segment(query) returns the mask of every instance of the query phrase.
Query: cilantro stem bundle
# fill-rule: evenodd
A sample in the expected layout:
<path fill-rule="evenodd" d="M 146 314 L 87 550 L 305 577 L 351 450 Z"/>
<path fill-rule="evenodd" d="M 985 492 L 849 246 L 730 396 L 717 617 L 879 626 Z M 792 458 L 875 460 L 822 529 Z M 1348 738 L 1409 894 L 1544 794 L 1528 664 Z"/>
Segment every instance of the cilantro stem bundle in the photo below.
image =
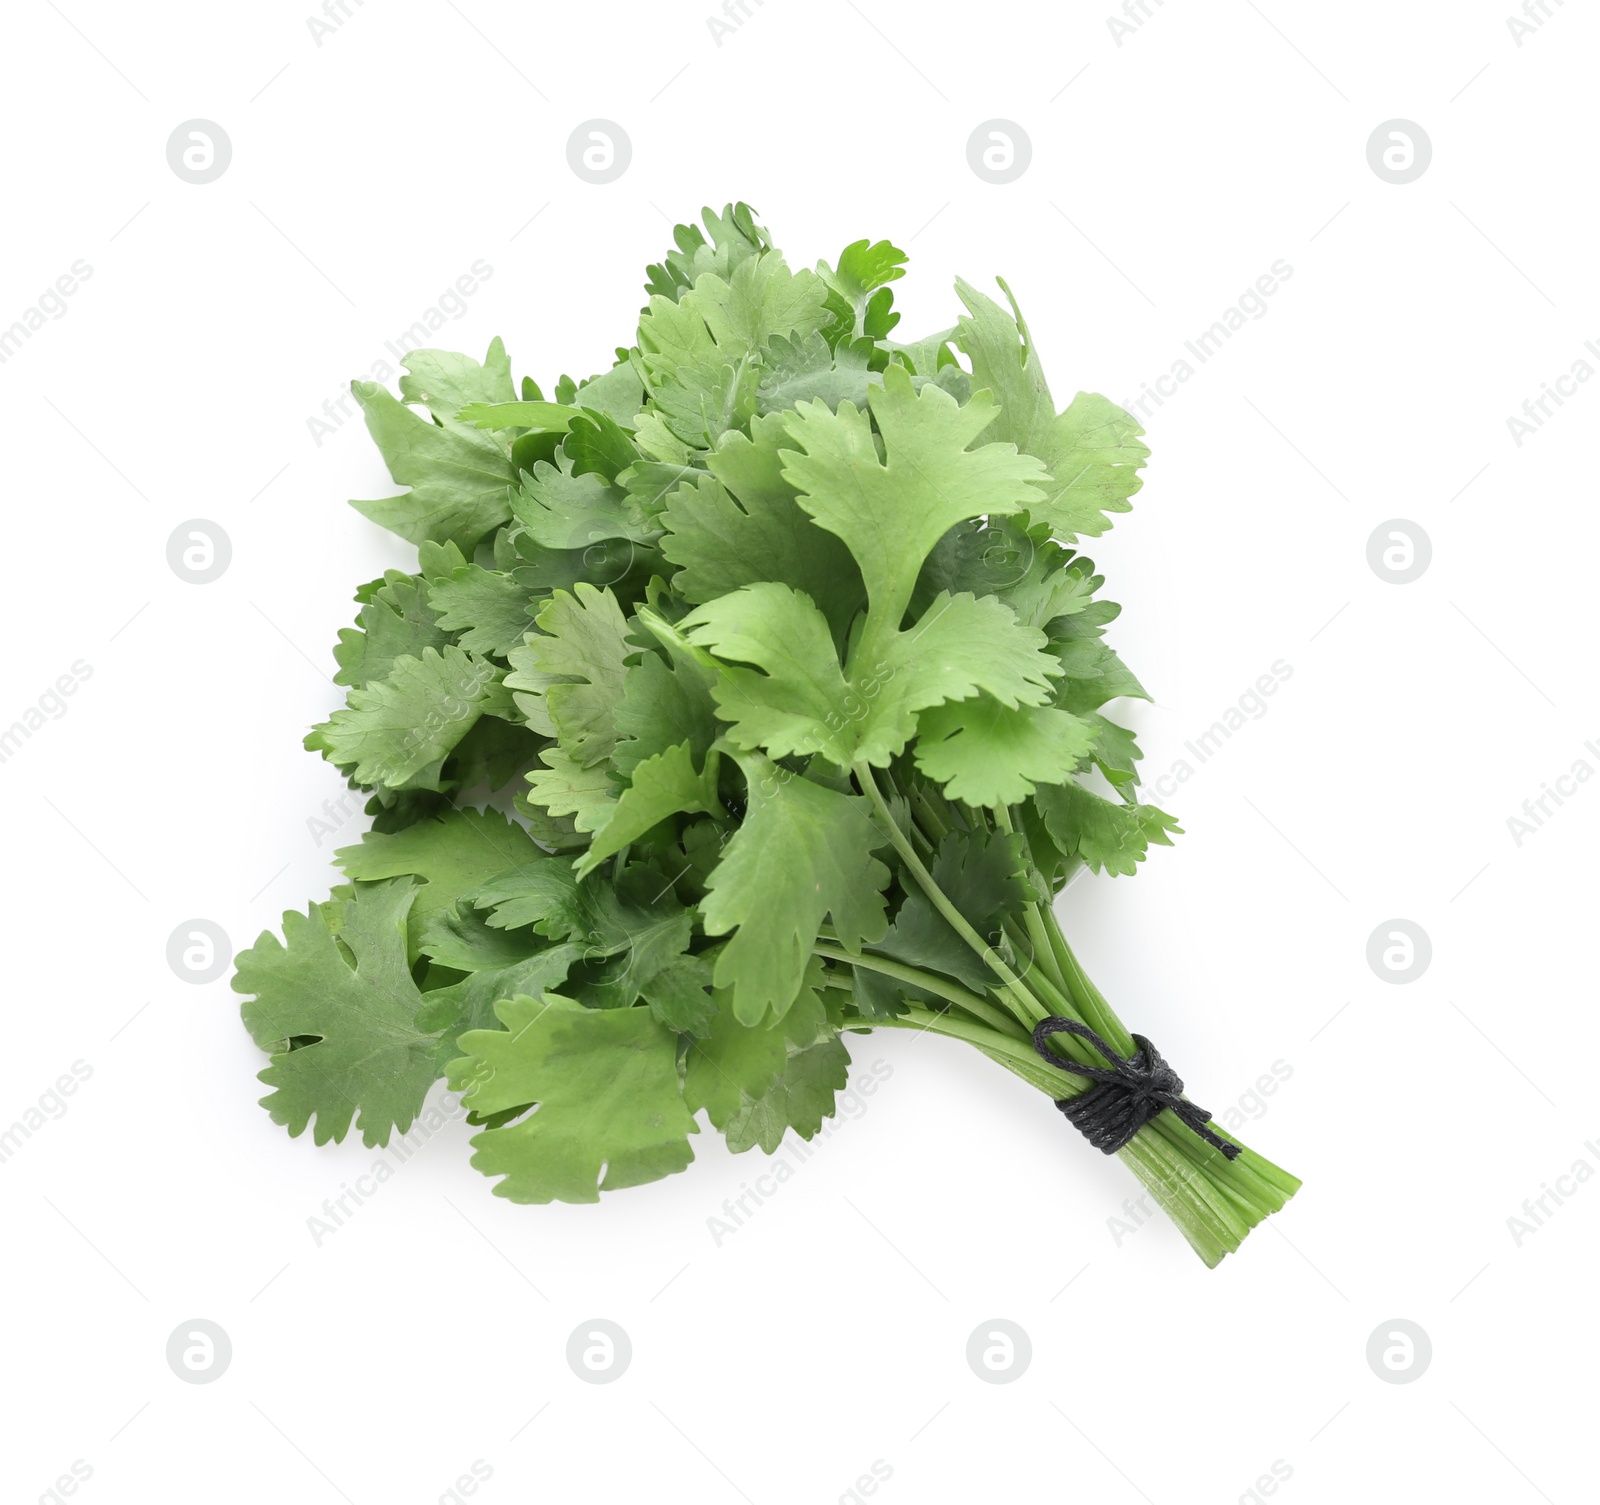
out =
<path fill-rule="evenodd" d="M 418 567 L 361 586 L 357 621 L 334 650 L 348 702 L 306 739 L 369 798 L 372 830 L 337 856 L 348 882 L 240 955 L 236 974 L 274 1120 L 321 1143 L 358 1128 L 368 1146 L 408 1131 L 440 1076 L 461 1093 L 475 1127 L 473 1163 L 515 1202 L 585 1201 L 686 1168 L 701 1112 L 736 1152 L 818 1132 L 847 1078 L 849 1033 L 896 1028 L 964 1041 L 1055 1101 L 1098 1090 L 1140 1126 L 1115 1150 L 1211 1266 L 1300 1184 L 1247 1148 L 1220 1150 L 1170 1076 L 1166 1108 L 1052 1064 L 1137 1071 L 1140 1047 L 1081 968 L 1051 904 L 1078 870 L 1127 875 L 1179 827 L 1138 795 L 1138 746 L 1104 708 L 1145 692 L 1102 637 L 1119 610 L 1076 545 L 1128 509 L 1148 452 L 1128 414 L 1088 392 L 1057 411 L 1022 316 L 958 281 L 964 315 L 926 340 L 896 343 L 891 288 L 907 258 L 887 242 L 857 242 L 813 270 L 792 271 L 744 204 L 677 229 L 675 250 L 651 269 L 635 343 L 592 380 L 516 387 L 498 339 L 484 358 L 414 350 L 396 397 L 369 382 L 352 387 L 401 494 L 353 505 L 418 547 Z"/>

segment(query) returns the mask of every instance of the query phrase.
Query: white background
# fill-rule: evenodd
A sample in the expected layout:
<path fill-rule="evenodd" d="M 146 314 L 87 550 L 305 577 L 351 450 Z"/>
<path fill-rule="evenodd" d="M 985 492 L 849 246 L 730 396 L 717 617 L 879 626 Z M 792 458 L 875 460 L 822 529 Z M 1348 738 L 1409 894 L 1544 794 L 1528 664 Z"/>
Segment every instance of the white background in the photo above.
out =
<path fill-rule="evenodd" d="M 1600 740 L 1593 662 L 1594 383 L 1518 447 L 1505 421 L 1600 339 L 1594 284 L 1594 13 L 1567 4 L 1516 45 L 1502 0 L 1399 5 L 1170 0 L 1117 44 L 1099 4 L 938 8 L 908 0 L 769 0 L 717 45 L 702 0 L 552 9 L 492 0 L 372 0 L 317 43 L 299 6 L 20 0 L 5 9 L 3 326 L 81 257 L 93 274 L 1 369 L 8 556 L 0 724 L 10 724 L 80 659 L 93 675 L 0 769 L 10 945 L 0 1127 L 81 1060 L 93 1075 L 0 1169 L 5 1224 L 3 1499 L 31 1503 L 81 1461 L 83 1501 L 434 1503 L 481 1460 L 479 1499 L 835 1502 L 881 1461 L 878 1500 L 1242 1501 L 1279 1460 L 1284 1502 L 1592 1500 L 1595 1190 L 1587 1182 L 1519 1245 L 1506 1221 L 1580 1158 L 1599 1168 L 1593 927 L 1600 788 L 1587 783 L 1519 846 L 1506 822 Z M 1059 902 L 1067 930 L 1131 1026 L 1153 1035 L 1214 1113 L 1240 1102 L 1275 1061 L 1293 1070 L 1246 1137 L 1307 1181 L 1295 1202 L 1210 1273 L 1163 1220 L 1117 1232 L 1132 1178 L 1088 1151 L 1042 1097 L 952 1042 L 880 1034 L 851 1047 L 893 1075 L 720 1247 L 707 1223 L 764 1165 L 703 1132 L 688 1172 L 588 1207 L 517 1208 L 491 1196 L 455 1123 L 318 1247 L 306 1221 L 377 1153 L 289 1140 L 256 1105 L 259 1066 L 226 980 L 190 985 L 164 959 L 175 926 L 209 917 L 240 947 L 331 884 L 330 850 L 306 824 L 343 786 L 298 739 L 338 701 L 329 650 L 357 583 L 415 556 L 344 504 L 389 484 L 358 421 L 315 443 L 307 423 L 480 257 L 493 272 L 435 343 L 476 353 L 502 333 L 519 374 L 589 376 L 631 339 L 644 274 L 679 218 L 744 197 L 799 265 L 863 236 L 894 238 L 914 259 L 896 294 L 907 336 L 953 321 L 952 277 L 1012 282 L 1062 403 L 1080 386 L 1132 398 L 1279 258 L 1293 277 L 1147 424 L 1154 457 L 1134 512 L 1092 550 L 1126 612 L 1110 637 L 1157 699 L 1133 712 L 1153 779 L 1281 658 L 1293 676 L 1170 800 L 1188 832 L 1132 880 L 1085 879 Z M 580 1384 L 563 1357 L 569 1333 L 595 1316 L 622 1324 L 635 1356 L 616 1384 Z M 1011 1385 L 981 1384 L 963 1357 L 974 1327 L 1004 1316 L 1031 1334 L 1032 1367 Z M 194 1317 L 222 1325 L 234 1359 L 215 1384 L 179 1384 L 164 1361 L 167 1335 Z M 1409 986 L 1382 982 L 1365 961 L 1373 928 L 1400 916 L 1430 934 L 1433 965 Z M 164 155 L 174 126 L 200 116 L 226 129 L 234 160 L 213 184 L 181 182 Z M 1434 1358 L 1414 1384 L 1382 1384 L 1364 1358 L 1370 1333 L 1396 1317 L 1422 1325 Z M 567 135 L 593 116 L 625 127 L 633 164 L 603 188 L 568 169 Z M 232 567 L 202 588 L 167 568 L 167 536 L 192 517 L 227 531 Z M 1368 168 L 1367 137 L 1395 116 L 1426 129 L 1433 164 L 1403 187 Z M 1032 165 L 1003 187 L 968 168 L 967 137 L 995 116 L 1027 131 Z M 1368 535 L 1398 517 L 1431 537 L 1432 567 L 1401 587 L 1368 567 Z"/>

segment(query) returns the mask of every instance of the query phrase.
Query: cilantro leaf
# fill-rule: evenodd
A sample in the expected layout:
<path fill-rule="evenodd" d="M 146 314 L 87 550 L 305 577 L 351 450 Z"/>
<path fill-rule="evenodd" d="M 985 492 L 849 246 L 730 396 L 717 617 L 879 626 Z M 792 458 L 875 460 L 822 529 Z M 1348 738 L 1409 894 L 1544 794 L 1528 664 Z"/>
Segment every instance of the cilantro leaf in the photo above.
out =
<path fill-rule="evenodd" d="M 757 670 L 729 668 L 713 690 L 721 715 L 732 724 L 729 737 L 742 747 L 763 747 L 774 756 L 819 752 L 842 767 L 862 760 L 883 767 L 914 736 L 917 712 L 947 700 L 963 700 L 985 689 L 1006 707 L 1045 702 L 1057 665 L 1042 650 L 1046 640 L 1038 630 L 1022 627 L 1007 607 L 992 598 L 938 596 L 911 629 L 889 635 L 877 660 L 846 679 L 836 657 L 826 622 L 807 597 L 771 582 L 749 586 L 700 606 L 680 623 L 690 642 L 728 660 L 755 665 Z"/>
<path fill-rule="evenodd" d="M 416 1021 L 419 1029 L 440 1031 L 447 1057 L 455 1057 L 457 1037 L 469 1029 L 495 1028 L 494 1002 L 524 993 L 534 997 L 561 986 L 574 966 L 585 956 L 586 947 L 573 942 L 546 943 L 530 933 L 489 928 L 482 913 L 464 904 L 448 911 L 436 911 L 425 924 L 421 949 L 439 965 L 466 973 L 459 981 L 426 992 Z"/>
<path fill-rule="evenodd" d="M 684 741 L 696 760 L 702 762 L 719 732 L 711 690 L 717 673 L 686 654 L 675 654 L 670 666 L 659 653 L 647 653 L 625 673 L 622 697 L 613 715 L 619 739 L 610 762 L 619 776 L 631 779 L 640 763 Z"/>
<path fill-rule="evenodd" d="M 460 353 L 421 348 L 408 353 L 403 361 L 408 373 L 399 379 L 402 402 L 425 405 L 436 420 L 453 419 L 461 408 L 469 404 L 510 402 L 515 396 L 509 361 L 503 342 L 497 337 L 492 340 L 482 363 Z"/>
<path fill-rule="evenodd" d="M 579 860 L 575 868 L 580 879 L 607 858 L 639 838 L 662 821 L 678 813 L 720 813 L 723 809 L 717 798 L 717 753 L 708 754 L 704 770 L 696 772 L 690 743 L 684 741 L 639 763 L 633 770 L 629 787 L 622 792 L 603 825 L 597 827 L 587 852 Z"/>
<path fill-rule="evenodd" d="M 539 630 L 508 655 L 513 669 L 506 682 L 521 707 L 534 728 L 559 736 L 564 751 L 582 767 L 591 767 L 609 754 L 616 743 L 615 706 L 622 691 L 627 657 L 639 651 L 627 639 L 627 624 L 613 591 L 579 582 L 571 592 L 557 590 L 543 606 L 536 619 Z"/>
<path fill-rule="evenodd" d="M 876 378 L 869 364 L 875 348 L 871 339 L 858 339 L 833 348 L 819 332 L 803 337 L 775 336 L 768 346 L 755 401 L 761 414 L 785 411 L 803 401 L 820 400 L 832 409 L 847 400 L 858 408 L 866 406 L 870 387 Z"/>
<path fill-rule="evenodd" d="M 499 1177 L 494 1194 L 522 1203 L 594 1202 L 601 1192 L 642 1184 L 685 1169 L 694 1157 L 687 1137 L 699 1129 L 683 1102 L 675 1059 L 675 1036 L 643 1009 L 591 1010 L 553 993 L 538 999 L 524 996 L 498 1001 L 495 1011 L 504 1029 L 466 1032 L 459 1043 L 467 1055 L 451 1063 L 450 1081 L 471 1111 L 484 1116 L 534 1103 L 537 1107 L 517 1120 L 474 1136 L 472 1164 L 488 1177 Z"/>
<path fill-rule="evenodd" d="M 671 433 L 695 450 L 713 448 L 724 434 L 740 431 L 756 410 L 760 368 L 747 356 L 743 356 L 731 364 L 714 357 L 681 363 L 665 379 L 659 380 L 651 393 L 656 409 Z"/>
<path fill-rule="evenodd" d="M 533 627 L 528 596 L 511 575 L 464 563 L 430 583 L 428 598 L 439 628 L 457 634 L 457 646 L 472 653 L 504 656 Z"/>
<path fill-rule="evenodd" d="M 244 1022 L 258 1045 L 273 1056 L 258 1078 L 273 1089 L 263 1101 L 273 1119 L 297 1137 L 315 1119 L 314 1142 L 342 1140 L 354 1120 L 367 1146 L 387 1144 L 392 1130 L 408 1131 L 442 1068 L 440 1037 L 415 1023 L 423 999 L 411 977 L 406 946 L 406 915 L 417 893 L 412 877 L 401 877 L 360 890 L 345 900 L 340 910 L 337 940 L 329 924 L 328 906 L 312 905 L 305 914 L 284 913 L 282 943 L 268 931 L 237 958 L 233 988 L 252 997 L 241 1006 Z"/>
<path fill-rule="evenodd" d="M 489 436 L 450 419 L 426 420 L 375 383 L 355 380 L 351 389 L 362 407 L 368 428 L 395 482 L 410 488 L 405 494 L 350 503 L 366 517 L 415 544 L 452 541 L 469 554 L 480 539 L 510 515 L 509 491 L 517 476 L 505 451 Z"/>
<path fill-rule="evenodd" d="M 726 278 L 739 263 L 770 248 L 771 242 L 765 230 L 754 221 L 754 212 L 743 202 L 726 206 L 719 216 L 708 207 L 702 211 L 702 220 L 712 237 L 709 242 L 697 226 L 680 224 L 674 227 L 675 250 L 668 252 L 662 264 L 647 267 L 647 291 L 675 300 L 692 287 L 701 273 L 714 272 Z"/>
<path fill-rule="evenodd" d="M 654 1017 L 669 1029 L 699 1036 L 708 1032 L 718 1012 L 711 996 L 712 964 L 698 956 L 683 954 L 671 958 L 641 985 L 640 992 Z"/>
<path fill-rule="evenodd" d="M 711 875 L 701 911 L 707 935 L 736 933 L 717 956 L 715 984 L 732 991 L 735 1018 L 751 1025 L 769 1015 L 782 1018 L 800 991 L 809 954 L 826 915 L 847 950 L 881 938 L 887 926 L 883 893 L 890 871 L 870 853 L 883 842 L 859 798 L 843 795 L 797 776 L 757 753 L 734 753 L 746 778 L 749 803 L 745 818 Z"/>
<path fill-rule="evenodd" d="M 729 1149 L 738 1154 L 758 1145 L 766 1154 L 776 1153 L 786 1132 L 792 1128 L 802 1139 L 812 1139 L 821 1130 L 823 1119 L 834 1116 L 836 1095 L 847 1085 L 850 1056 L 841 1038 L 833 1035 L 789 1053 L 777 1079 L 763 1095 L 747 1098 L 722 1126 Z"/>
<path fill-rule="evenodd" d="M 1172 846 L 1170 835 L 1182 833 L 1174 818 L 1154 806 L 1114 802 L 1100 797 L 1072 779 L 1060 784 L 1039 789 L 1036 799 L 1045 828 L 1063 855 L 1080 857 L 1092 871 L 1131 876 L 1146 856 L 1151 843 Z"/>
<path fill-rule="evenodd" d="M 626 493 L 598 472 L 575 473 L 572 454 L 564 448 L 556 462 L 536 461 L 531 473 L 524 472 L 510 499 L 512 513 L 530 538 L 541 546 L 556 550 L 584 549 L 600 541 L 615 538 L 647 543 L 655 536 Z"/>
<path fill-rule="evenodd" d="M 501 929 L 531 926 L 538 934 L 583 945 L 585 967 L 568 989 L 582 1000 L 600 1008 L 628 1007 L 689 947 L 694 915 L 678 903 L 662 873 L 648 864 L 632 864 L 614 884 L 595 879 L 581 882 L 571 865 L 549 858 L 501 875 L 468 896 L 474 905 L 491 911 L 486 924 Z"/>
<path fill-rule="evenodd" d="M 1023 840 L 1012 833 L 955 831 L 950 831 L 940 843 L 930 868 L 934 882 L 978 934 L 998 948 L 1006 944 L 1000 929 L 1000 918 L 1035 896 L 1024 875 Z M 921 968 L 953 977 L 979 991 L 994 983 L 987 965 L 920 889 L 908 894 L 886 936 L 871 949 Z"/>
<path fill-rule="evenodd" d="M 969 312 L 958 321 L 957 341 L 972 363 L 974 385 L 992 390 L 1002 409 L 992 434 L 1043 460 L 1052 478 L 1045 495 L 1028 508 L 1061 537 L 1099 535 L 1112 525 L 1106 514 L 1131 510 L 1131 497 L 1143 483 L 1138 473 L 1150 454 L 1139 438 L 1144 432 L 1129 414 L 1096 393 L 1079 393 L 1063 413 L 1057 413 L 1035 349 L 1009 288 L 1001 281 L 1015 317 L 1007 315 L 993 300 L 958 278 L 957 292 Z"/>
<path fill-rule="evenodd" d="M 442 648 L 450 642 L 449 631 L 438 625 L 437 614 L 429 603 L 427 582 L 391 569 L 363 603 L 354 628 L 340 629 L 334 655 L 340 667 L 334 678 L 336 684 L 357 688 L 386 677 L 400 657 L 419 657 L 425 648 Z"/>
<path fill-rule="evenodd" d="M 1008 707 L 988 694 L 970 700 L 940 705 L 924 711 L 919 719 L 916 758 L 917 768 L 944 786 L 947 797 L 975 805 L 1010 805 L 1031 796 L 1037 783 L 1060 783 L 1070 776 L 1094 744 L 1094 729 L 1082 719 L 1056 708 L 1023 705 Z"/>
<path fill-rule="evenodd" d="M 691 602 L 704 603 L 745 585 L 766 581 L 783 582 L 808 595 L 826 615 L 836 640 L 842 642 L 852 619 L 866 599 L 859 567 L 843 542 L 818 527 L 796 501 L 796 491 L 783 474 L 787 433 L 782 415 L 752 420 L 749 434 L 729 435 L 706 460 L 711 473 L 679 486 L 669 497 L 661 519 L 667 531 L 660 544 L 664 557 L 681 567 L 672 584 Z"/>
<path fill-rule="evenodd" d="M 348 705 L 310 733 L 307 745 L 323 752 L 332 762 L 351 769 L 354 782 L 364 785 L 438 787 L 438 767 L 481 716 L 500 677 L 493 664 L 452 645 L 443 649 L 423 648 L 421 656 L 396 659 L 386 677 L 349 691 Z"/>
<path fill-rule="evenodd" d="M 358 844 L 338 849 L 333 856 L 348 878 L 362 884 L 411 875 L 419 881 L 410 912 L 411 951 L 414 956 L 432 918 L 453 910 L 458 900 L 490 878 L 539 856 L 539 849 L 520 826 L 494 810 L 450 809 L 391 833 L 365 832 Z"/>
<path fill-rule="evenodd" d="M 994 422 L 998 409 L 979 393 L 964 407 L 933 384 L 916 391 L 906 370 L 891 365 L 869 398 L 870 416 L 846 401 L 835 413 L 819 400 L 798 406 L 787 422 L 796 449 L 784 452 L 783 474 L 797 489 L 801 506 L 823 527 L 843 540 L 860 566 L 870 602 L 868 623 L 859 650 L 870 664 L 881 657 L 880 638 L 897 629 L 924 559 L 948 528 L 969 518 L 1017 511 L 1040 497 L 1036 484 L 1047 479 L 1037 461 L 1004 444 L 969 445 Z M 872 421 L 883 438 L 884 458 L 879 459 Z"/>
<path fill-rule="evenodd" d="M 610 771 L 604 763 L 584 766 L 562 747 L 543 749 L 539 755 L 546 768 L 530 770 L 526 776 L 529 787 L 527 799 L 553 816 L 572 816 L 579 831 L 594 832 L 607 821 L 616 802 L 616 790 Z"/>
<path fill-rule="evenodd" d="M 835 303 L 843 318 L 845 332 L 851 335 L 864 335 L 874 340 L 884 338 L 899 321 L 899 315 L 891 312 L 892 297 L 885 284 L 904 276 L 907 255 L 886 240 L 873 243 L 863 239 L 851 244 L 840 254 L 837 271 L 824 262 L 819 265 L 818 272 L 830 290 L 830 302 Z"/>
<path fill-rule="evenodd" d="M 714 991 L 713 1015 L 708 1028 L 689 1050 L 685 1060 L 684 1099 L 691 1111 L 705 1110 L 713 1126 L 729 1134 L 731 1149 L 748 1149 L 755 1139 L 733 1142 L 745 1129 L 757 1104 L 767 1101 L 779 1090 L 794 1053 L 817 1044 L 837 1043 L 818 991 L 823 985 L 823 965 L 814 957 L 808 964 L 801 993 L 782 1020 L 751 1025 L 738 1021 L 726 990 Z M 848 1062 L 841 1044 L 837 1052 Z M 834 1088 L 844 1086 L 842 1074 Z M 765 1145 L 769 1153 L 776 1145 Z"/>

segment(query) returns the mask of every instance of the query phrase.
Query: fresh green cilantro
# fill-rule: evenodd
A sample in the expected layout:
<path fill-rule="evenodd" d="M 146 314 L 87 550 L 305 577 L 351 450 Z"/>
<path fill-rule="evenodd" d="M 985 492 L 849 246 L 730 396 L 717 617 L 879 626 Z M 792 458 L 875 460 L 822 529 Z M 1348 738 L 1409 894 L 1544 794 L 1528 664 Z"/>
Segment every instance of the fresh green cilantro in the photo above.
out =
<path fill-rule="evenodd" d="M 367 800 L 373 829 L 336 855 L 347 882 L 239 955 L 235 979 L 275 1120 L 322 1143 L 356 1128 L 370 1145 L 407 1130 L 442 1077 L 470 1110 L 474 1162 L 511 1201 L 585 1201 L 685 1169 L 701 1114 L 735 1153 L 820 1133 L 849 1077 L 846 1034 L 894 1028 L 961 1039 L 1053 1099 L 1085 1090 L 1033 1050 L 1032 1028 L 1046 1016 L 1081 1020 L 1124 1055 L 1133 1041 L 1069 949 L 1053 902 L 1079 872 L 1128 876 L 1180 831 L 1172 816 L 1139 798 L 1137 737 L 1117 704 L 1149 697 L 1105 637 L 1120 612 L 1080 545 L 1129 509 L 1149 453 L 1131 416 L 1093 392 L 1058 407 L 1022 313 L 959 281 L 956 323 L 901 343 L 893 296 L 908 259 L 891 241 L 860 239 L 813 268 L 791 267 L 743 203 L 676 229 L 673 248 L 650 269 L 635 338 L 591 379 L 518 380 L 500 339 L 483 356 L 414 350 L 395 394 L 367 381 L 352 386 L 398 494 L 352 505 L 418 548 L 417 567 L 365 583 L 333 653 L 344 700 L 306 738 Z M 1157 1116 L 1119 1153 L 1211 1265 L 1299 1185 L 1252 1151 L 1227 1159 L 1171 1115 Z M 1055 1046 L 1080 1064 L 1105 1064 L 1092 1045 L 1058 1034 Z"/>

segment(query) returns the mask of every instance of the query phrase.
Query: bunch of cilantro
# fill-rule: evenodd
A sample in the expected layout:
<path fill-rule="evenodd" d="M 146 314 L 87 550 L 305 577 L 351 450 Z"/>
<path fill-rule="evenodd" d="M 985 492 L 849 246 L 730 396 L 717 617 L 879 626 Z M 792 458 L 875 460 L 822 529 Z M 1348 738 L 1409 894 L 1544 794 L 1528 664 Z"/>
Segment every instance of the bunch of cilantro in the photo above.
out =
<path fill-rule="evenodd" d="M 891 290 L 907 258 L 888 242 L 859 241 L 813 270 L 791 270 L 745 204 L 685 227 L 649 278 L 635 343 L 590 381 L 516 386 L 499 339 L 482 361 L 431 349 L 411 352 L 398 398 L 371 382 L 352 387 L 400 494 L 353 505 L 418 548 L 418 569 L 368 582 L 334 652 L 347 703 L 306 738 L 368 801 L 372 830 L 336 856 L 348 882 L 239 956 L 236 978 L 274 1121 L 323 1143 L 357 1127 L 369 1146 L 409 1129 L 440 1076 L 464 1096 L 477 1166 L 514 1202 L 585 1201 L 685 1169 L 701 1111 L 735 1152 L 818 1133 L 848 1075 L 847 1033 L 890 1027 L 961 1039 L 1056 1100 L 1090 1085 L 1040 1059 L 1030 1033 L 1046 1017 L 1081 1020 L 1124 1056 L 1134 1043 L 1067 946 L 1050 901 L 1079 869 L 1127 875 L 1178 826 L 1139 797 L 1135 737 L 1104 713 L 1109 702 L 1146 693 L 1102 637 L 1119 610 L 1075 542 L 1129 509 L 1148 451 L 1126 412 L 1087 392 L 1058 412 L 1021 315 L 958 281 L 965 312 L 951 329 L 899 344 Z M 1298 1181 L 1248 1150 L 1229 1160 L 1169 1113 L 1160 1113 L 1118 1153 L 1212 1266 L 1293 1193 Z M 1104 1066 L 1092 1044 L 1058 1033 L 1053 1045 L 1072 1060 Z"/>

